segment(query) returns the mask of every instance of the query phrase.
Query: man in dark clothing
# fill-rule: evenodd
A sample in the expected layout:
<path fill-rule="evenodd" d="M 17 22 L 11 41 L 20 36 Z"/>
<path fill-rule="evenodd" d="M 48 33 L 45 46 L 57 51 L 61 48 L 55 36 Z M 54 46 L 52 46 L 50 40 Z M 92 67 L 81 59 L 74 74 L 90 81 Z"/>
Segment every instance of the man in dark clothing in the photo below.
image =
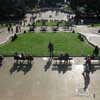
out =
<path fill-rule="evenodd" d="M 96 46 L 93 52 L 94 57 L 95 56 L 98 56 L 99 54 L 99 50 L 98 46 Z"/>
<path fill-rule="evenodd" d="M 86 60 L 86 65 L 88 69 L 89 67 L 89 71 L 91 71 L 92 67 L 91 69 L 91 57 L 88 56 Z"/>
<path fill-rule="evenodd" d="M 67 64 L 65 63 L 69 64 L 69 54 L 67 52 L 64 56 L 64 64 Z"/>
<path fill-rule="evenodd" d="M 52 46 L 54 45 L 50 42 L 49 41 L 48 48 L 50 55 L 51 59 L 53 56 L 54 46 Z"/>

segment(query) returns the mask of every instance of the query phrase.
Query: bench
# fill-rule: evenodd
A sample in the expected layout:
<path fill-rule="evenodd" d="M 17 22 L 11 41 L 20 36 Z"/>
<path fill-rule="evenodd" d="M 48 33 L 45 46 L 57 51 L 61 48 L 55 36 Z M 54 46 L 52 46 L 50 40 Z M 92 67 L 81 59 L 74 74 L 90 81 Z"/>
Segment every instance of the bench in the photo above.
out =
<path fill-rule="evenodd" d="M 100 60 L 100 56 L 96 56 L 98 57 L 91 57 L 91 60 Z M 85 57 L 85 60 L 87 60 L 87 57 Z"/>
<path fill-rule="evenodd" d="M 40 31 L 45 32 L 47 31 L 47 27 L 41 27 Z"/>
<path fill-rule="evenodd" d="M 71 57 L 68 58 L 68 60 L 67 60 L 63 58 L 61 59 L 59 57 L 53 57 L 53 60 L 55 60 L 56 61 L 56 65 L 58 61 L 60 63 L 61 62 L 62 63 L 63 62 L 65 64 L 67 62 L 67 64 L 70 64 L 70 60 L 74 59 Z M 68 62 L 67 61 L 68 61 Z"/>
<path fill-rule="evenodd" d="M 91 57 L 91 63 L 93 64 L 97 64 L 93 62 L 98 61 L 99 61 L 99 65 L 100 63 L 100 56 L 96 56 L 98 57 Z M 87 60 L 87 57 L 85 57 L 85 60 Z"/>
<path fill-rule="evenodd" d="M 54 27 L 51 29 L 55 32 L 58 31 L 58 27 Z"/>
<path fill-rule="evenodd" d="M 26 61 L 30 62 L 35 59 L 31 56 L 26 56 L 20 57 L 17 55 L 15 55 L 14 57 L 14 61 L 15 59 L 18 63 L 19 60 L 22 61 L 28 60 Z"/>

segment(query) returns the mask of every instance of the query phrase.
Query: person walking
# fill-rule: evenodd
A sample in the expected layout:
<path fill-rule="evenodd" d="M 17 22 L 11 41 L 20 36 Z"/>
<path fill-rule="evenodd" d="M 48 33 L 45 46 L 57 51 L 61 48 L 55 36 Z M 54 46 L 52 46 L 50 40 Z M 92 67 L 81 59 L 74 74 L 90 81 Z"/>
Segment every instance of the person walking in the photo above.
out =
<path fill-rule="evenodd" d="M 50 58 L 53 58 L 53 54 L 54 48 L 53 44 L 50 42 L 49 41 L 48 47 L 49 55 L 50 53 Z"/>
<path fill-rule="evenodd" d="M 87 68 L 91 71 L 91 57 L 89 55 L 86 60 L 86 64 Z"/>

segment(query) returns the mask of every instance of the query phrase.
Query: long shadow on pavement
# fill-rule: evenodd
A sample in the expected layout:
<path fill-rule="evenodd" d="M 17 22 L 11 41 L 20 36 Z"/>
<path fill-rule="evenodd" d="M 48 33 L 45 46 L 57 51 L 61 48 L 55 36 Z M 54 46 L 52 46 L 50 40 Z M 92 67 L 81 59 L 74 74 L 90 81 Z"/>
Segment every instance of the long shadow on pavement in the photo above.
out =
<path fill-rule="evenodd" d="M 30 63 L 21 63 L 15 62 L 10 70 L 10 74 L 13 74 L 15 71 L 20 72 L 18 71 L 23 71 L 24 73 L 24 75 L 28 73 L 31 69 L 32 68 L 32 64 Z"/>
<path fill-rule="evenodd" d="M 72 69 L 71 64 L 53 64 L 52 72 L 53 71 L 58 71 L 60 74 L 62 71 L 63 74 L 67 72 L 67 71 L 71 71 Z"/>
<path fill-rule="evenodd" d="M 44 67 L 44 71 L 46 72 L 50 67 L 52 63 L 52 58 L 49 58 L 45 66 Z"/>

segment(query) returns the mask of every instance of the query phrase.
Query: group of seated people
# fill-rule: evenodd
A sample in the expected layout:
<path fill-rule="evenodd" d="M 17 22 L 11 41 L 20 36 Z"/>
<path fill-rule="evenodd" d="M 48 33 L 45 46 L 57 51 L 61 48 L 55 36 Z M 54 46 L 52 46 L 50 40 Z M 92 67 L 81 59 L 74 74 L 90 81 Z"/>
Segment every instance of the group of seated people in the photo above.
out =
<path fill-rule="evenodd" d="M 64 55 L 61 53 L 58 58 L 60 61 L 61 64 L 64 59 L 64 64 L 69 64 L 70 63 L 69 60 L 69 54 L 67 53 Z"/>
<path fill-rule="evenodd" d="M 24 58 L 25 57 L 23 53 L 20 54 L 16 53 L 15 52 L 15 57 Z"/>
<path fill-rule="evenodd" d="M 29 60 L 29 61 L 33 60 L 33 57 L 30 55 L 26 55 L 23 53 L 17 54 L 19 53 L 15 53 L 14 58 L 16 60 Z"/>
<path fill-rule="evenodd" d="M 70 60 L 72 59 L 69 58 L 69 54 L 68 53 L 64 54 L 61 53 L 58 57 L 57 57 L 53 59 L 57 61 L 58 59 L 60 64 L 64 63 L 65 64 L 70 64 Z M 56 61 L 56 63 L 57 63 L 57 62 Z"/>

